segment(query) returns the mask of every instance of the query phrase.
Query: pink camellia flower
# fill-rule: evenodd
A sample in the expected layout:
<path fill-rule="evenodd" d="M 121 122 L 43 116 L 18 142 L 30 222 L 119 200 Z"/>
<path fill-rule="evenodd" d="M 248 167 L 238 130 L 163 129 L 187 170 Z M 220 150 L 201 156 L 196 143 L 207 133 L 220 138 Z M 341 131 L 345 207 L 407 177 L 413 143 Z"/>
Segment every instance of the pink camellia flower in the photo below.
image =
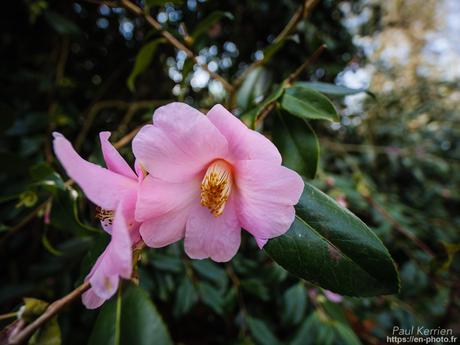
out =
<path fill-rule="evenodd" d="M 298 202 L 304 186 L 302 179 L 297 173 L 281 165 L 281 156 L 276 147 L 260 133 L 249 129 L 238 119 L 220 105 L 216 105 L 206 115 L 183 103 L 172 103 L 156 110 L 153 117 L 154 124 L 144 126 L 133 140 L 133 151 L 137 159 L 149 173 L 141 184 L 136 207 L 136 221 L 141 222 L 140 233 L 145 243 L 152 247 L 162 247 L 185 237 L 185 251 L 192 259 L 210 258 L 218 262 L 228 261 L 235 255 L 240 245 L 242 227 L 254 236 L 261 249 L 270 238 L 284 234 L 293 222 L 295 215 L 294 205 Z"/>
<path fill-rule="evenodd" d="M 69 176 L 78 184 L 89 199 L 98 206 L 97 211 L 97 216 L 101 221 L 102 226 L 111 236 L 111 241 L 99 258 L 86 278 L 91 283 L 91 288 L 83 294 L 82 299 L 86 307 L 90 309 L 98 308 L 103 302 L 111 297 L 117 290 L 120 277 L 127 279 L 132 275 L 132 246 L 140 240 L 139 229 L 139 223 L 135 222 L 134 215 L 138 186 L 144 176 L 140 168 L 136 163 L 136 174 L 107 139 L 111 136 L 109 132 L 101 132 L 100 137 L 102 152 L 107 168 L 100 167 L 81 158 L 73 148 L 70 142 L 60 133 L 53 133 L 54 139 L 54 151 Z"/>

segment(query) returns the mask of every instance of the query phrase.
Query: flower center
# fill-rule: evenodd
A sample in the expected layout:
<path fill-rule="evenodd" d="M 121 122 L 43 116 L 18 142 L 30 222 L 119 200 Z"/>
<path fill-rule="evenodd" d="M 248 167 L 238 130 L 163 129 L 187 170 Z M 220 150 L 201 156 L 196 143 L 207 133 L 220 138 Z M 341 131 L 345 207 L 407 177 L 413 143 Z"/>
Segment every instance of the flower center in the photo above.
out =
<path fill-rule="evenodd" d="M 223 213 L 224 209 L 232 188 L 232 178 L 231 167 L 225 160 L 216 160 L 209 166 L 201 183 L 201 205 L 207 207 L 214 216 L 217 217 Z"/>
<path fill-rule="evenodd" d="M 111 210 L 107 210 L 100 208 L 102 207 L 97 206 L 96 209 L 96 216 L 95 214 L 96 219 L 97 219 L 103 222 L 107 225 L 112 225 L 113 221 L 114 213 L 115 212 Z"/>

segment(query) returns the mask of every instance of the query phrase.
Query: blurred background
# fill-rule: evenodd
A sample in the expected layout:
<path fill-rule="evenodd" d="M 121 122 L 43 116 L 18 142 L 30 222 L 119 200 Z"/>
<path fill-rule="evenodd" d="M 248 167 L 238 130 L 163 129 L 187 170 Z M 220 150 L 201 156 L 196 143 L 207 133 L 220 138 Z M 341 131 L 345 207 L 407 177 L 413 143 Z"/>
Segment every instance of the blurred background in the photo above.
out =
<path fill-rule="evenodd" d="M 321 147 L 319 171 L 312 182 L 366 222 L 388 247 L 401 273 L 401 292 L 397 295 L 368 298 L 351 298 L 332 294 L 287 273 L 245 236 L 239 254 L 228 264 L 188 260 L 180 244 L 143 252 L 138 270 L 140 286 L 149 293 L 176 344 L 384 344 L 394 325 L 452 328 L 457 335 L 460 331 L 460 173 L 460 6 L 459 0 L 318 0 L 308 17 L 299 21 L 280 46 L 275 41 L 302 3 L 290 0 L 271 1 L 201 0 L 168 1 L 154 0 L 139 1 L 158 22 L 197 54 L 196 64 L 186 54 L 167 43 L 145 20 L 120 7 L 112 7 L 97 1 L 20 0 L 3 6 L 0 36 L 2 51 L 0 69 L 1 100 L 0 177 L 0 327 L 14 320 L 1 316 L 18 310 L 24 296 L 52 301 L 64 295 L 80 283 L 108 240 L 97 224 L 94 208 L 76 186 L 65 186 L 66 177 L 51 150 L 51 131 L 58 130 L 69 138 L 83 157 L 102 163 L 97 133 L 109 129 L 121 153 L 132 163 L 130 140 L 140 126 L 149 121 L 155 107 L 179 99 L 205 111 L 217 102 L 227 104 L 238 117 L 256 106 L 322 44 L 328 45 L 324 53 L 302 72 L 298 80 L 336 84 L 344 87 L 325 90 L 341 114 L 340 122 L 313 122 Z M 99 311 L 88 311 L 77 300 L 58 316 L 61 344 L 86 344 Z M 241 85 L 231 100 L 223 84 L 209 75 L 216 72 L 231 82 L 241 79 Z M 270 137 L 274 117 L 270 113 L 257 128 Z"/>

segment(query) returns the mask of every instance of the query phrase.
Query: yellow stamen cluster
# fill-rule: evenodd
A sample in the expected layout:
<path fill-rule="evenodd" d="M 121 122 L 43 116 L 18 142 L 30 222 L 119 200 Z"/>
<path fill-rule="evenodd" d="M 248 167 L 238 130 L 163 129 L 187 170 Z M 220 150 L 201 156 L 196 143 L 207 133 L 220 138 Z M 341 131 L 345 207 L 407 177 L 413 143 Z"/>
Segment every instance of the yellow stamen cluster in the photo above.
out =
<path fill-rule="evenodd" d="M 207 207 L 216 218 L 222 214 L 231 191 L 232 187 L 232 179 L 231 168 L 229 164 L 222 160 L 216 160 L 208 168 L 201 184 L 201 205 Z"/>
<path fill-rule="evenodd" d="M 114 215 L 114 211 L 110 210 L 106 210 L 101 208 L 102 207 L 96 207 L 96 219 L 97 219 L 109 225 L 112 225 Z"/>

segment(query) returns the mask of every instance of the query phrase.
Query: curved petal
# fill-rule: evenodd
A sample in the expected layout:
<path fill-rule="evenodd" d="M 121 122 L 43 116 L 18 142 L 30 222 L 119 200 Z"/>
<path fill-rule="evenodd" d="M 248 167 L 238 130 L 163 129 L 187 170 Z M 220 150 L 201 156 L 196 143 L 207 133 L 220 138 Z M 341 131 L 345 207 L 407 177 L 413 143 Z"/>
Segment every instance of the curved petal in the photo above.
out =
<path fill-rule="evenodd" d="M 178 183 L 167 182 L 148 175 L 143 181 L 140 186 L 139 189 L 135 215 L 137 221 L 143 221 L 163 215 L 175 209 L 180 209 L 191 202 L 192 199 L 199 198 L 200 192 L 200 180 L 196 178 L 190 181 Z"/>
<path fill-rule="evenodd" d="M 100 297 L 90 288 L 85 292 L 82 295 L 82 301 L 86 308 L 89 309 L 95 309 L 101 306 L 105 301 L 106 300 Z"/>
<path fill-rule="evenodd" d="M 217 104 L 207 114 L 209 119 L 227 139 L 229 147 L 230 161 L 243 160 L 248 160 L 253 159 L 270 161 L 274 163 L 281 164 L 282 158 L 276 146 L 267 138 L 258 132 L 250 129 L 236 117 L 221 105 Z"/>
<path fill-rule="evenodd" d="M 113 224 L 111 241 L 104 252 L 97 261 L 89 279 L 92 288 L 95 294 L 102 298 L 107 299 L 113 295 L 117 289 L 120 276 L 124 278 L 130 278 L 132 271 L 132 246 L 128 226 L 126 219 L 126 210 L 123 202 L 120 202 L 115 212 L 115 216 Z"/>
<path fill-rule="evenodd" d="M 187 222 L 185 236 L 185 250 L 188 256 L 193 259 L 203 259 L 208 257 L 217 262 L 225 262 L 230 260 L 237 252 L 241 241 L 241 228 L 237 216 L 233 198 L 229 198 L 224 211 L 220 216 L 216 217 L 212 215 L 209 209 L 198 204 L 193 207 L 191 214 Z"/>
<path fill-rule="evenodd" d="M 192 207 L 195 203 L 192 202 L 182 208 L 172 210 L 160 216 L 148 220 L 142 223 L 140 229 L 140 233 L 143 240 L 149 247 L 158 248 L 166 246 L 180 240 L 184 237 L 186 222 L 190 215 Z M 196 204 L 199 204 L 199 200 L 196 200 Z"/>
<path fill-rule="evenodd" d="M 265 161 L 239 161 L 235 166 L 235 177 L 238 190 L 237 196 L 238 202 L 237 207 L 238 217 L 242 227 L 252 234 L 256 239 L 259 247 L 263 247 L 268 239 L 282 235 L 286 232 L 294 220 L 295 216 L 295 211 L 293 206 L 298 202 L 304 187 L 302 179 L 298 174 L 288 168 Z"/>
<path fill-rule="evenodd" d="M 156 110 L 153 118 L 154 124 L 143 127 L 133 140 L 133 151 L 135 156 L 152 176 L 171 182 L 181 182 L 189 179 L 205 169 L 206 165 L 215 159 L 226 155 L 228 150 L 226 139 L 202 113 L 184 103 L 171 103 Z"/>
<path fill-rule="evenodd" d="M 137 179 L 136 175 L 124 159 L 108 140 L 111 134 L 110 132 L 104 131 L 99 134 L 101 144 L 101 148 L 106 165 L 109 170 L 119 174 L 133 179 Z"/>
<path fill-rule="evenodd" d="M 68 174 L 82 189 L 86 195 L 92 202 L 101 207 L 108 210 L 112 210 L 116 208 L 117 204 L 123 197 L 129 191 L 136 188 L 136 181 L 84 160 L 77 153 L 73 148 L 70 142 L 61 134 L 57 132 L 53 133 L 54 139 L 53 143 L 54 149 L 56 155 Z"/>

